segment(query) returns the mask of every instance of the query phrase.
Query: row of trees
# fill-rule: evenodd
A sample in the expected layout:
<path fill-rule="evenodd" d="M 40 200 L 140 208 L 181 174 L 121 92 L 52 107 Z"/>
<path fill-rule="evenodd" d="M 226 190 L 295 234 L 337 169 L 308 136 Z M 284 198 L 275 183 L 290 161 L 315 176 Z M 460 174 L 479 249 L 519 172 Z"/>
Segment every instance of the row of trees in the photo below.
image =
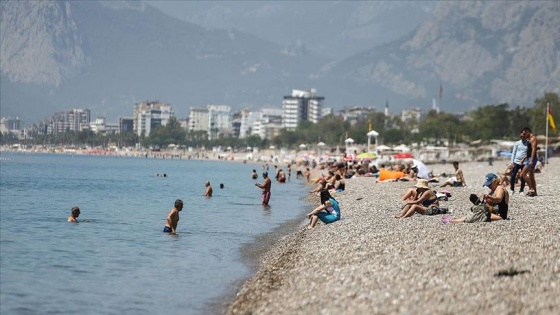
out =
<path fill-rule="evenodd" d="M 205 131 L 187 132 L 175 118 L 170 119 L 167 125 L 158 127 L 148 137 L 141 139 L 132 132 L 110 135 L 97 135 L 90 131 L 76 132 L 69 131 L 64 134 L 41 136 L 28 140 L 28 144 L 67 144 L 97 146 L 106 146 L 113 144 L 119 147 L 133 146 L 140 141 L 144 147 L 166 147 L 171 144 L 199 147 L 203 146 L 208 147 L 217 146 L 237 148 L 252 147 L 264 148 L 273 145 L 293 149 L 303 143 L 312 144 L 323 142 L 330 146 L 343 145 L 346 137 L 351 137 L 358 143 L 366 143 L 370 127 L 379 133 L 381 143 L 390 144 L 422 142 L 437 144 L 444 138 L 456 143 L 478 140 L 486 141 L 492 139 L 515 140 L 522 128 L 528 126 L 537 134 L 544 134 L 546 122 L 546 104 L 549 103 L 553 109 L 553 117 L 560 117 L 560 103 L 557 93 L 546 93 L 543 98 L 537 99 L 533 107 L 517 107 L 512 109 L 506 104 L 484 106 L 461 116 L 444 112 L 438 113 L 432 109 L 421 121 L 402 122 L 399 116 L 387 117 L 382 113 L 374 113 L 352 125 L 333 115 L 326 116 L 319 123 L 301 122 L 295 131 L 282 130 L 278 136 L 272 139 L 261 139 L 258 135 L 241 139 L 226 137 L 209 141 Z M 15 141 L 4 135 L 0 140 L 3 144 Z"/>

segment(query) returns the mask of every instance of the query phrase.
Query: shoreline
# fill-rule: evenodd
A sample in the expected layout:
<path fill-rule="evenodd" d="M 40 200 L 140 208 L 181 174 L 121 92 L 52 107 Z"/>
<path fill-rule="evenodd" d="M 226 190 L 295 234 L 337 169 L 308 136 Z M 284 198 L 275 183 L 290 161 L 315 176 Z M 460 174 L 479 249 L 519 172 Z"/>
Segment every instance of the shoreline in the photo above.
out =
<path fill-rule="evenodd" d="M 300 216 L 288 220 L 281 224 L 271 231 L 258 235 L 250 242 L 242 245 L 240 251 L 240 257 L 244 265 L 248 267 L 250 271 L 249 275 L 235 281 L 228 286 L 225 293 L 211 300 L 207 305 L 206 310 L 212 314 L 224 314 L 231 303 L 236 297 L 243 284 L 253 277 L 257 272 L 262 262 L 262 258 L 277 244 L 283 242 L 285 238 L 301 230 L 307 220 L 305 216 L 311 203 L 308 195 L 303 194 L 301 198 L 304 203 Z M 296 179 L 302 181 L 301 185 L 305 190 L 305 194 L 310 186 L 306 182 L 302 182 L 306 179 Z"/>
<path fill-rule="evenodd" d="M 394 219 L 400 197 L 406 188 L 413 186 L 415 182 L 375 183 L 373 178 L 348 179 L 346 191 L 335 196 L 342 206 L 342 220 L 330 225 L 321 224 L 309 231 L 301 229 L 282 238 L 262 257 L 259 269 L 243 286 L 227 309 L 227 314 L 272 314 L 318 313 L 339 314 L 408 313 L 557 313 L 560 309 L 560 246 L 557 236 L 560 230 L 560 218 L 557 213 L 560 166 L 560 158 L 551 158 L 542 173 L 536 175 L 539 196 L 533 198 L 518 194 L 510 196 L 510 220 L 488 223 L 442 225 L 440 216 L 416 216 L 401 220 Z M 489 191 L 482 186 L 484 175 L 489 172 L 499 173 L 505 169 L 505 162 L 498 161 L 492 166 L 475 162 L 461 163 L 468 187 L 447 187 L 452 194 L 450 200 L 439 204 L 454 211 L 447 216 L 456 217 L 464 216 L 469 208 L 469 193 L 483 194 Z M 451 164 L 436 164 L 428 166 L 436 173 L 449 173 L 453 170 Z"/>

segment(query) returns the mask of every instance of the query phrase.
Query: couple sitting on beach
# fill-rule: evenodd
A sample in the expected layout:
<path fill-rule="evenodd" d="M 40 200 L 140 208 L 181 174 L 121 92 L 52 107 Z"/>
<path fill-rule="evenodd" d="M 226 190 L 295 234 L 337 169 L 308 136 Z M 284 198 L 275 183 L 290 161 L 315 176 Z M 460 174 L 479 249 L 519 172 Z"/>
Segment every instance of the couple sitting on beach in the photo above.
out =
<path fill-rule="evenodd" d="M 469 212 L 466 217 L 455 219 L 453 220 L 447 217 L 442 218 L 442 223 L 462 223 L 487 222 L 507 219 L 507 215 L 509 206 L 509 194 L 505 188 L 500 184 L 498 176 L 492 173 L 488 173 L 485 178 L 484 186 L 488 187 L 491 191 L 489 195 L 484 195 L 482 199 L 471 193 L 470 200 L 475 205 L 471 207 Z M 415 213 L 419 213 L 425 215 L 446 214 L 448 209 L 439 207 L 438 198 L 434 192 L 428 188 L 428 181 L 420 179 L 414 187 L 407 190 L 402 198 L 402 212 L 394 218 L 406 218 L 411 216 Z"/>
<path fill-rule="evenodd" d="M 402 197 L 401 213 L 394 218 L 406 218 L 411 216 L 416 213 L 431 215 L 447 213 L 447 209 L 445 208 L 439 207 L 439 202 L 435 192 L 428 187 L 428 181 L 424 179 L 419 179 L 414 187 L 408 189 Z"/>

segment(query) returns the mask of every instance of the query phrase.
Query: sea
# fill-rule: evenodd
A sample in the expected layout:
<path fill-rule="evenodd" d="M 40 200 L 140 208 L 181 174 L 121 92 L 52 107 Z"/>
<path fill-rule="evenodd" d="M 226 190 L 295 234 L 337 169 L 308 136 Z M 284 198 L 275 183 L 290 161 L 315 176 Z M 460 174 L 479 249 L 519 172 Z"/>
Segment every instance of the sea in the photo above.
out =
<path fill-rule="evenodd" d="M 261 190 L 253 184 L 257 181 L 262 182 L 262 164 L 202 160 L 49 154 L 16 153 L 0 152 L 0 314 L 222 314 L 225 305 L 255 271 L 257 257 L 279 238 L 301 228 L 309 206 L 303 199 L 306 193 L 303 181 L 295 178 L 295 169 L 288 183 L 278 184 L 273 179 L 272 194 L 269 208 L 261 205 Z M 176 235 L 162 233 L 165 220 L 176 199 L 184 200 Z M 66 222 L 73 206 L 80 206 L 81 212 L 76 224 Z M 206 180 L 211 182 L 214 192 L 210 199 L 203 196 Z M 253 168 L 260 174 L 257 180 L 250 179 Z M 270 173 L 275 173 L 271 162 Z"/>

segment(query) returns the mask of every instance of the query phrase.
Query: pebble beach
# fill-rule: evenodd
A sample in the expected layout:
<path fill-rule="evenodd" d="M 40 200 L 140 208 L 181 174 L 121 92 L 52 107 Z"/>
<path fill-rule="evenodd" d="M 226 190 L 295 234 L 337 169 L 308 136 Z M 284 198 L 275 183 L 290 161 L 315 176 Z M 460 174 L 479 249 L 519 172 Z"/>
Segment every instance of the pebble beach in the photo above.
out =
<path fill-rule="evenodd" d="M 516 193 L 510 196 L 508 220 L 489 223 L 442 224 L 442 215 L 429 216 L 417 214 L 407 219 L 395 219 L 394 215 L 399 212 L 400 198 L 407 188 L 413 186 L 416 182 L 401 182 L 379 183 L 372 177 L 358 177 L 346 180 L 346 191 L 332 195 L 340 202 L 342 217 L 340 221 L 327 225 L 320 222 L 315 229 L 306 230 L 304 216 L 299 231 L 282 238 L 261 256 L 258 269 L 254 276 L 246 281 L 226 310 L 227 314 L 480 314 L 560 314 L 560 216 L 558 212 L 560 181 L 560 158 L 550 158 L 542 173 L 535 174 L 538 196 L 530 197 Z M 467 187 L 445 187 L 451 194 L 450 200 L 440 202 L 440 206 L 449 208 L 453 213 L 445 215 L 455 218 L 465 216 L 470 207 L 469 197 L 471 193 L 481 195 L 490 191 L 483 185 L 485 173 L 502 173 L 509 161 L 499 160 L 490 165 L 486 162 L 460 163 L 467 183 Z M 453 165 L 447 164 L 428 165 L 434 174 L 453 173 Z M 310 203 L 318 204 L 318 196 L 309 196 Z M 432 182 L 431 189 L 438 190 Z"/>

